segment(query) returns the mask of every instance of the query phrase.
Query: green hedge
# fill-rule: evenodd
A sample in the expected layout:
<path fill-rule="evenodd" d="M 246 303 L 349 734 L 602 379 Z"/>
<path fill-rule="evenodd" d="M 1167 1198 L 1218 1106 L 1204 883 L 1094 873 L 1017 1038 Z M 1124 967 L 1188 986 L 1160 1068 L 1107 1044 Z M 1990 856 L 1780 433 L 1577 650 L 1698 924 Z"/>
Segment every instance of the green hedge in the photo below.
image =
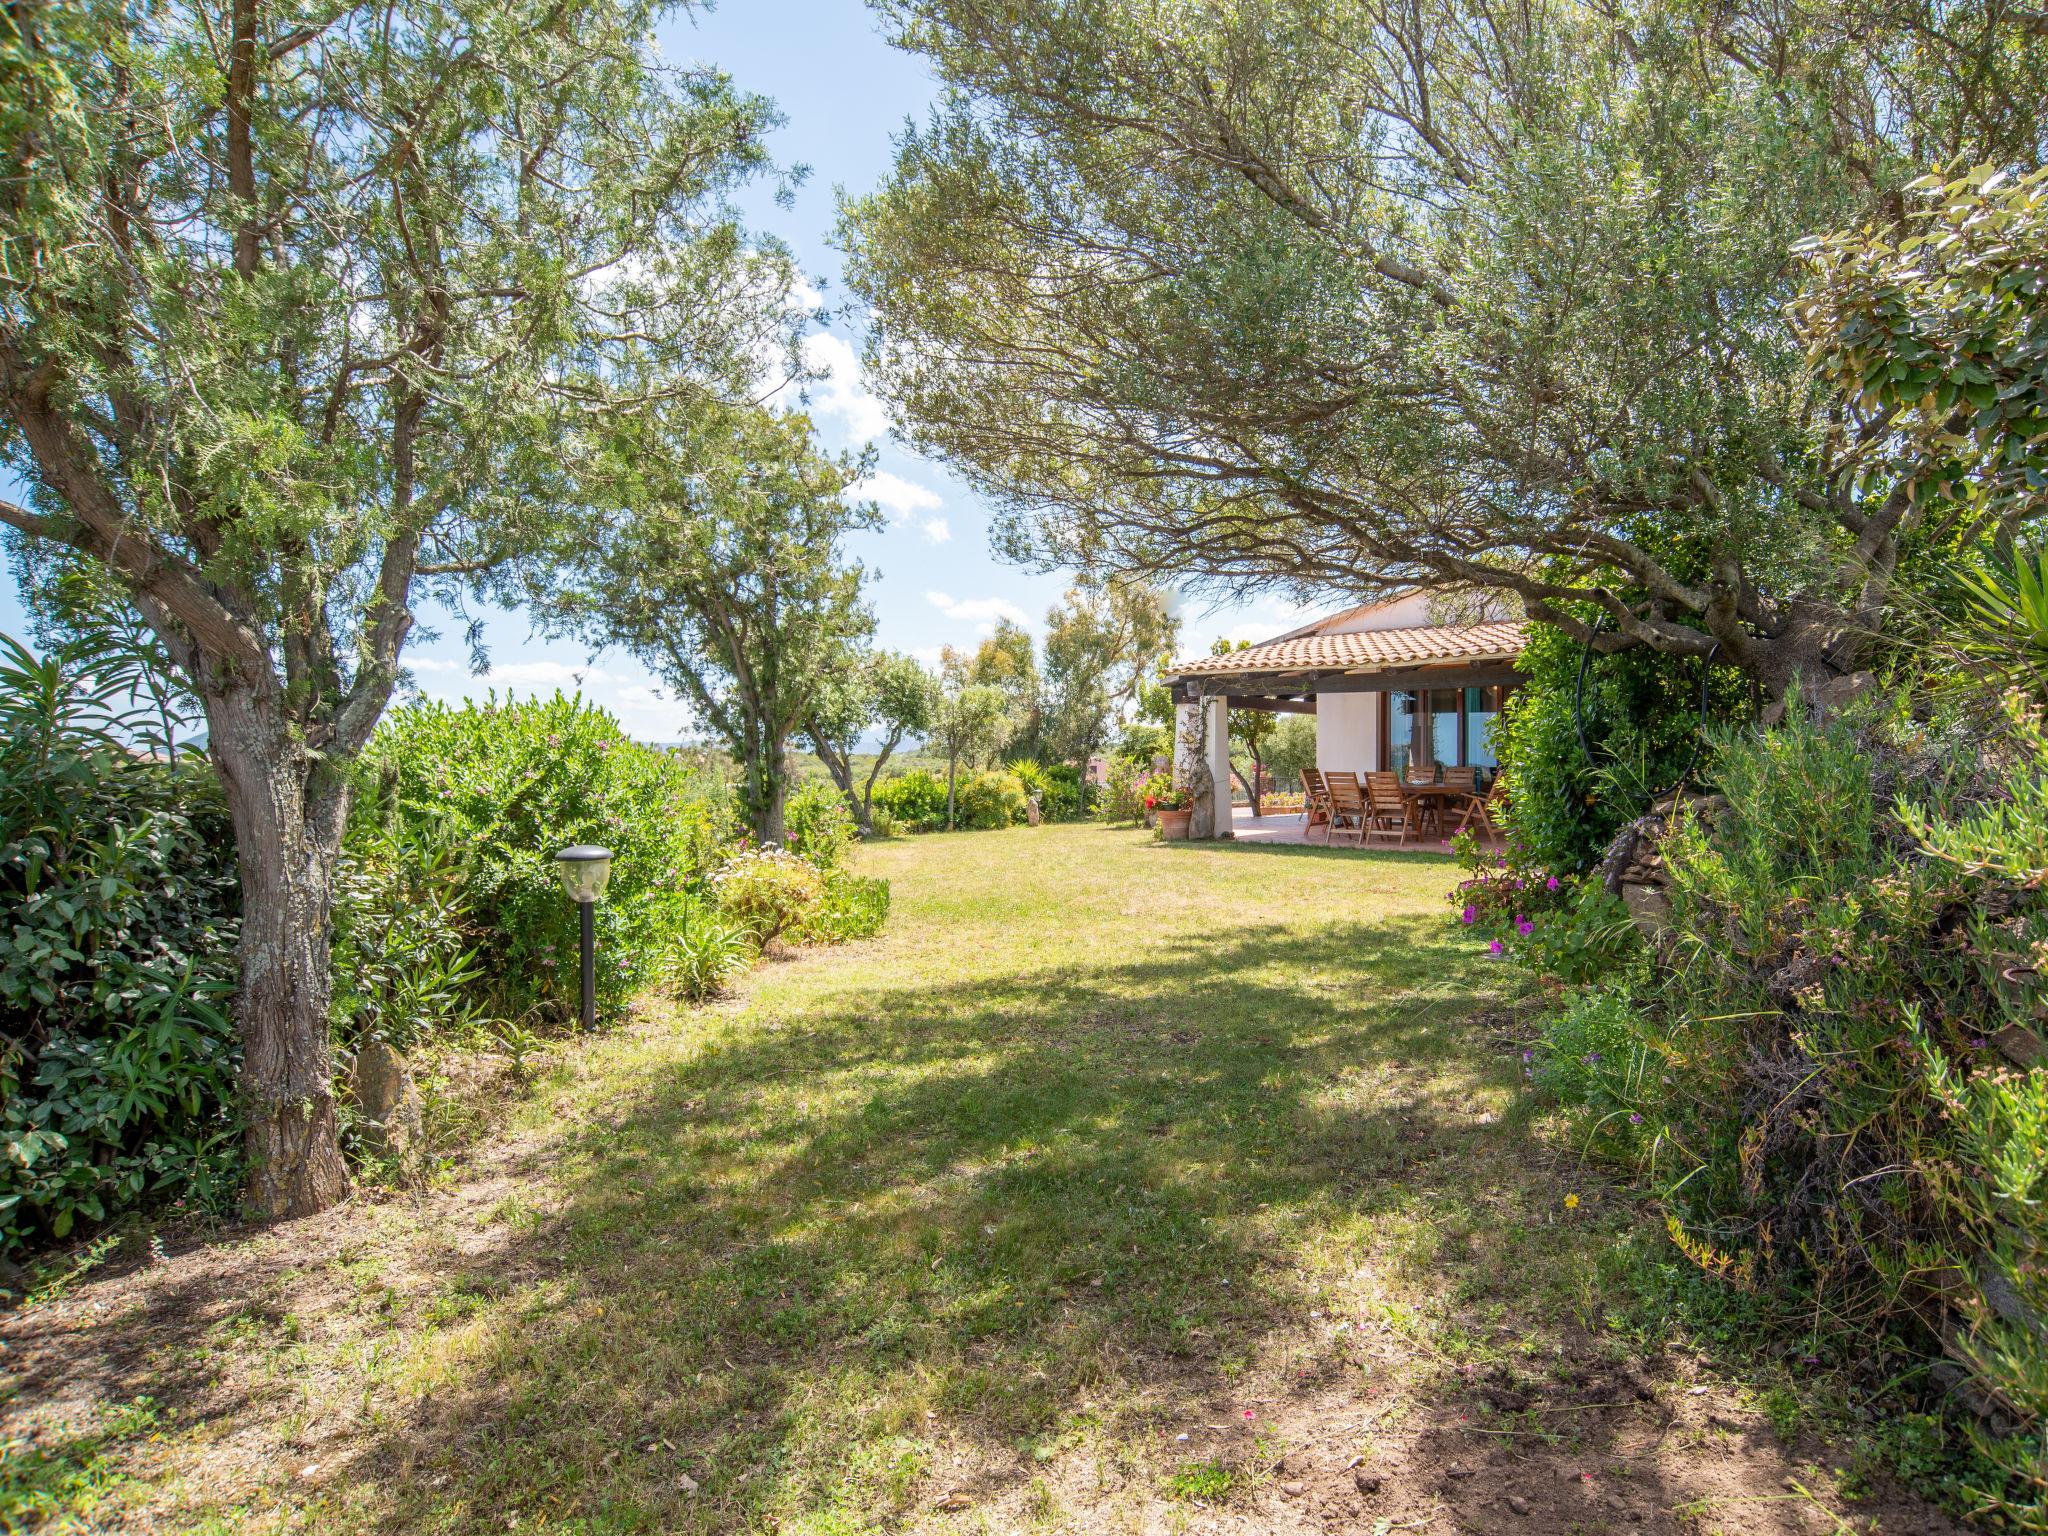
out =
<path fill-rule="evenodd" d="M 449 847 L 460 850 L 461 924 L 481 963 L 482 1006 L 502 1018 L 557 1022 L 573 1018 L 578 1002 L 578 915 L 558 883 L 553 854 L 570 843 L 600 843 L 614 852 L 610 887 L 597 908 L 599 1013 L 616 1017 L 639 989 L 658 978 L 696 890 L 737 830 L 732 802 L 721 779 L 674 752 L 634 743 L 602 709 L 558 694 L 550 699 L 452 706 L 422 702 L 394 712 L 376 734 L 362 762 L 366 780 L 350 828 L 350 848 L 362 851 L 389 839 L 416 868 Z"/>

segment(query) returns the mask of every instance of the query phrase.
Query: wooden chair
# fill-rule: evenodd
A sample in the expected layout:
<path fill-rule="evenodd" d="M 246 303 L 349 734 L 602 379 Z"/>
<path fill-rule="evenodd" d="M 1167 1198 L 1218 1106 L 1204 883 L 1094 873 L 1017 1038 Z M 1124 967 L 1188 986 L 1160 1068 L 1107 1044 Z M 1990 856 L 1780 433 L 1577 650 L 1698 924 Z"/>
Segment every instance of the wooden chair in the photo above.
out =
<path fill-rule="evenodd" d="M 1431 816 L 1435 823 L 1434 830 L 1441 836 L 1449 836 L 1447 824 L 1448 815 L 1468 810 L 1470 801 L 1479 797 L 1478 782 L 1478 768 L 1474 766 L 1447 766 L 1442 769 L 1442 787 L 1456 796 L 1431 807 Z"/>
<path fill-rule="evenodd" d="M 1473 793 L 1463 803 L 1463 816 L 1457 830 L 1462 832 L 1472 827 L 1475 822 L 1489 840 L 1499 836 L 1492 814 L 1505 804 L 1506 794 L 1502 777 L 1497 773 L 1485 794 Z"/>
<path fill-rule="evenodd" d="M 1367 832 L 1367 803 L 1357 775 L 1351 772 L 1333 771 L 1323 776 L 1328 793 L 1329 813 L 1325 842 L 1332 842 L 1340 830 L 1348 826 L 1361 847 Z"/>
<path fill-rule="evenodd" d="M 1301 773 L 1303 785 L 1303 800 L 1302 813 L 1305 835 L 1319 823 L 1327 825 L 1330 818 L 1329 796 L 1321 774 L 1316 768 L 1304 768 Z"/>
<path fill-rule="evenodd" d="M 1405 843 L 1410 832 L 1414 813 L 1414 802 L 1402 792 L 1399 775 L 1391 771 L 1368 773 L 1365 782 L 1368 806 L 1368 837 L 1392 837 L 1399 843 Z"/>

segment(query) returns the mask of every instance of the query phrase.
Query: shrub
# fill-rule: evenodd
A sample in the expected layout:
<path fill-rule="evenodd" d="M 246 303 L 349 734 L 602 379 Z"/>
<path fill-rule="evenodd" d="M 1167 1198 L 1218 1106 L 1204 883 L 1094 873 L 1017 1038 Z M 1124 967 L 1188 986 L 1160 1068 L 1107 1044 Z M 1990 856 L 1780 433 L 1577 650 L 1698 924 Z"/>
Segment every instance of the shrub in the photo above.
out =
<path fill-rule="evenodd" d="M 448 706 L 415 704 L 388 716 L 364 756 L 366 782 L 352 819 L 349 847 L 365 851 L 380 835 L 393 841 L 403 860 L 422 867 L 437 847 L 463 847 L 462 894 L 486 982 L 484 1008 L 503 1017 L 568 1021 L 578 1006 L 579 917 L 560 889 L 553 854 L 571 843 L 600 843 L 614 851 L 610 888 L 596 911 L 599 949 L 598 998 L 601 1015 L 617 1016 L 636 991 L 657 976 L 681 923 L 686 890 L 700 882 L 734 832 L 730 803 L 722 781 L 673 753 L 631 742 L 607 712 L 559 694 L 547 699 Z"/>
<path fill-rule="evenodd" d="M 956 826 L 967 829 L 1001 829 L 1026 820 L 1026 790 L 1017 775 L 1006 771 L 988 771 L 966 776 L 956 786 Z"/>
<path fill-rule="evenodd" d="M 714 907 L 691 898 L 686 902 L 662 970 L 681 997 L 697 1003 L 722 994 L 754 957 L 754 943 L 746 928 Z"/>
<path fill-rule="evenodd" d="M 888 811 L 877 807 L 871 809 L 870 824 L 872 834 L 876 839 L 885 840 L 901 835 L 902 831 L 895 816 Z"/>
<path fill-rule="evenodd" d="M 828 781 L 810 780 L 789 796 L 785 806 L 785 839 L 787 848 L 823 870 L 838 866 L 857 834 L 857 826 L 843 794 Z"/>
<path fill-rule="evenodd" d="M 872 804 L 903 828 L 913 832 L 932 831 L 944 826 L 946 815 L 946 787 L 943 781 L 928 771 L 920 769 L 886 780 L 875 788 Z"/>
<path fill-rule="evenodd" d="M 1027 796 L 1038 796 L 1042 818 L 1049 820 L 1071 820 L 1083 814 L 1086 787 L 1079 771 L 1068 764 L 1044 764 L 1032 759 L 1021 759 L 1006 765 L 1023 786 Z"/>
<path fill-rule="evenodd" d="M 460 848 L 435 840 L 436 830 L 424 826 L 419 846 L 409 846 L 382 826 L 363 827 L 345 854 L 338 874 L 332 943 L 334 990 L 331 1010 L 337 1037 L 347 1044 L 375 1036 L 404 1051 L 432 1034 L 466 1035 L 483 1019 L 482 968 L 465 894 L 467 872 Z"/>
<path fill-rule="evenodd" d="M 1700 701 L 1698 666 L 1659 656 L 1645 648 L 1594 657 L 1587 668 L 1584 715 L 1587 741 L 1597 756 L 1589 760 L 1578 728 L 1577 685 L 1582 652 L 1580 645 L 1552 626 L 1532 623 L 1520 664 L 1528 678 L 1510 694 L 1494 737 L 1499 764 L 1511 792 L 1505 819 L 1532 863 L 1548 873 L 1578 872 L 1590 867 L 1624 823 L 1645 813 L 1654 794 L 1669 788 L 1690 760 L 1698 764 Z M 1728 720 L 1746 707 L 1746 696 L 1734 672 L 1721 668 L 1710 675 L 1709 719 Z"/>
<path fill-rule="evenodd" d="M 785 850 L 745 848 L 734 854 L 712 874 L 711 883 L 719 911 L 743 927 L 758 945 L 765 945 L 779 936 L 821 900 L 825 878 L 813 864 Z"/>
<path fill-rule="evenodd" d="M 216 779 L 202 761 L 161 762 L 130 752 L 122 707 L 138 677 L 136 660 L 97 635 L 86 635 L 39 659 L 0 636 L 0 901 L 8 915 L 0 940 L 0 1256 L 148 1203 L 176 1198 L 216 1207 L 230 1203 L 239 1182 L 240 1128 L 233 1106 L 239 1050 L 226 1014 L 236 977 L 237 887 L 232 834 Z"/>
<path fill-rule="evenodd" d="M 1121 756 L 1111 759 L 1108 766 L 1104 790 L 1098 809 L 1103 819 L 1111 822 L 1134 823 L 1142 821 L 1145 815 L 1144 786 L 1151 776 L 1149 759 Z"/>
<path fill-rule="evenodd" d="M 2048 825 L 2048 741 L 2032 721 L 1976 749 L 1944 725 L 1870 713 L 1860 720 L 1717 735 L 1710 773 L 1728 805 L 1712 817 L 1684 816 L 1661 844 L 1674 904 L 1658 971 L 1573 997 L 1547 1029 L 1535 1074 L 1563 1098 L 1591 1143 L 1636 1164 L 1661 1193 L 1674 1243 L 1708 1274 L 1772 1300 L 1801 1328 L 1828 1317 L 1842 1352 L 1898 1379 L 1954 1382 L 1960 1399 L 1991 1415 L 1965 1424 L 1978 1452 L 1953 1487 L 2015 1529 L 2048 1529 L 2043 1437 L 2048 1419 L 2048 1086 L 2038 1022 L 2048 1010 L 2048 897 L 2033 829 Z"/>

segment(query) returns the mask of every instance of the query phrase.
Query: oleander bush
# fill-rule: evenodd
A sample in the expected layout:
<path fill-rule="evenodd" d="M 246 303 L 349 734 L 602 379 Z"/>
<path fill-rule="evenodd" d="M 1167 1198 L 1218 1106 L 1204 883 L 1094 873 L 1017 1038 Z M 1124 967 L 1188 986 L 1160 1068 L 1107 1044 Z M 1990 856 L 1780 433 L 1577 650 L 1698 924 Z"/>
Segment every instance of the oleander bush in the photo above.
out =
<path fill-rule="evenodd" d="M 238 1189 L 242 1131 L 233 1107 L 238 1048 L 227 1012 L 234 987 L 238 887 L 228 815 L 211 768 L 197 756 L 168 761 L 153 755 L 147 719 L 128 707 L 142 680 L 139 660 L 107 632 L 88 631 L 40 658 L 0 635 L 0 902 L 8 916 L 0 931 L 0 1257 L 147 1205 L 174 1201 L 225 1209 Z"/>
<path fill-rule="evenodd" d="M 578 1007 L 578 914 L 561 890 L 553 854 L 572 843 L 598 843 L 614 851 L 610 887 L 596 909 L 600 1016 L 617 1017 L 638 990 L 659 978 L 681 927 L 688 892 L 700 889 L 738 830 L 724 780 L 673 752 L 632 742 L 607 712 L 559 693 L 549 699 L 463 704 L 415 703 L 390 715 L 364 755 L 364 775 L 348 837 L 352 857 L 365 857 L 382 842 L 416 872 L 446 848 L 461 848 L 459 934 L 446 942 L 473 945 L 481 978 L 480 1006 L 494 1017 L 543 1024 L 569 1021 Z"/>
<path fill-rule="evenodd" d="M 837 868 L 858 835 L 857 824 L 843 794 L 827 780 L 807 781 L 788 797 L 785 807 L 785 843 L 789 850 L 822 869 Z"/>

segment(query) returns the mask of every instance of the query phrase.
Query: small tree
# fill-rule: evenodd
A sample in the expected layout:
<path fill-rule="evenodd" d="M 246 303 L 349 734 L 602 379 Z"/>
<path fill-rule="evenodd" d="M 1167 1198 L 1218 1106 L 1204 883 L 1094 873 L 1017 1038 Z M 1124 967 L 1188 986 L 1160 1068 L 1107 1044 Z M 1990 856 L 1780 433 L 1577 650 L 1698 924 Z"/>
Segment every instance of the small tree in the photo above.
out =
<path fill-rule="evenodd" d="M 1045 708 L 1043 738 L 1047 753 L 1082 769 L 1106 739 L 1110 722 L 1131 705 L 1142 685 L 1146 660 L 1172 647 L 1179 628 L 1160 590 L 1140 584 L 1083 580 L 1048 612 L 1043 669 Z"/>
<path fill-rule="evenodd" d="M 1278 786 L 1284 788 L 1290 784 L 1300 789 L 1302 770 L 1315 765 L 1317 745 L 1314 717 L 1296 714 L 1278 717 L 1264 752 L 1264 760 Z"/>
<path fill-rule="evenodd" d="M 879 652 L 863 657 L 858 664 L 837 670 L 819 689 L 804 727 L 813 748 L 850 804 L 863 834 L 872 835 L 872 795 L 881 771 L 905 738 L 927 736 L 934 727 L 940 696 L 937 680 L 913 657 L 901 653 Z M 861 738 L 873 729 L 882 732 L 881 746 L 856 794 L 852 759 Z"/>
<path fill-rule="evenodd" d="M 550 601 L 551 622 L 600 646 L 618 645 L 637 657 L 693 708 L 730 750 L 743 773 L 742 795 L 752 830 L 762 843 L 782 843 L 789 740 L 833 681 L 852 666 L 873 622 L 860 600 L 862 569 L 841 559 L 844 534 L 879 522 L 872 504 L 849 502 L 844 494 L 865 468 L 853 459 L 818 454 L 807 417 L 742 408 L 727 412 L 720 439 L 708 443 L 702 429 L 615 435 L 608 481 L 613 506 L 580 523 L 578 540 L 559 549 L 561 581 Z"/>
<path fill-rule="evenodd" d="M 968 683 L 996 687 L 1005 697 L 1007 728 L 991 750 L 1004 752 L 1014 757 L 1036 757 L 1041 750 L 1045 708 L 1042 681 L 1031 636 L 1022 626 L 1008 619 L 998 619 L 993 632 L 984 639 L 965 666 Z"/>
<path fill-rule="evenodd" d="M 999 751 L 1009 725 L 1011 701 L 1000 688 L 987 684 L 957 683 L 943 694 L 938 705 L 927 746 L 944 754 L 947 761 L 947 829 L 952 830 L 955 822 L 957 767 L 963 758 L 970 760 Z"/>
<path fill-rule="evenodd" d="M 0 11 L 0 459 L 27 497 L 0 502 L 0 523 L 98 568 L 143 617 L 202 708 L 235 832 L 243 914 L 236 1004 L 252 1215 L 316 1211 L 346 1189 L 331 1079 L 329 917 L 353 759 L 387 707 L 421 590 L 453 598 L 533 548 L 586 469 L 572 425 L 634 412 L 650 390 L 703 401 L 752 389 L 764 344 L 786 343 L 787 259 L 741 239 L 722 197 L 763 159 L 772 110 L 715 74 L 663 67 L 651 51 L 651 10 L 635 0 L 395 0 L 392 4 L 79 0 Z"/>

